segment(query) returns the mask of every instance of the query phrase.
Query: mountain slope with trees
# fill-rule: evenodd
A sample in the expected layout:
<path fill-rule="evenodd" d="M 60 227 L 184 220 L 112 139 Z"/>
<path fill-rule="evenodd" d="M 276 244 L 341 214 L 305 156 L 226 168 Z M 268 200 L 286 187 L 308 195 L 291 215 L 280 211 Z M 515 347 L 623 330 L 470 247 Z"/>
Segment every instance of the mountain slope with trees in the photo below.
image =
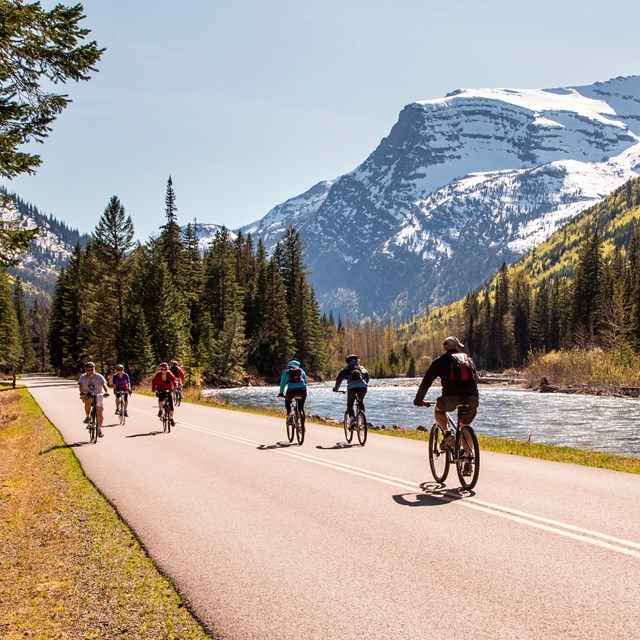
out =
<path fill-rule="evenodd" d="M 640 383 L 640 180 L 635 178 L 623 185 L 600 203 L 586 210 L 512 266 L 503 264 L 495 278 L 453 305 L 432 311 L 428 316 L 414 319 L 399 329 L 399 335 L 423 355 L 437 354 L 444 334 L 458 333 L 481 367 L 493 370 L 531 365 L 549 353 L 575 351 L 584 354 L 599 350 L 610 365 L 608 375 L 603 364 L 598 375 L 620 384 L 632 379 Z"/>

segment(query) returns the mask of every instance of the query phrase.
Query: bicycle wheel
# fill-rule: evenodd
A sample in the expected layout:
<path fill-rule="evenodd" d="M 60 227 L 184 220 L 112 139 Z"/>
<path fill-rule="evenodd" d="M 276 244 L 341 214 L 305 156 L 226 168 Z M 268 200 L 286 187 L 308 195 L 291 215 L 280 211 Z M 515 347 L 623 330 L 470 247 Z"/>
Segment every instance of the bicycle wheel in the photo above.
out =
<path fill-rule="evenodd" d="M 356 415 L 356 428 L 358 439 L 361 446 L 365 445 L 367 438 L 368 428 L 367 430 L 366 416 L 363 411 L 359 411 Z"/>
<path fill-rule="evenodd" d="M 457 448 L 458 454 L 456 462 L 458 477 L 463 488 L 470 491 L 476 484 L 478 479 L 480 466 L 479 447 L 477 438 L 473 429 L 468 426 L 461 427 Z M 466 443 L 466 447 L 462 444 Z"/>
<path fill-rule="evenodd" d="M 293 416 L 289 413 L 286 418 L 286 422 L 287 436 L 289 443 L 293 442 L 295 435 L 295 426 Z"/>
<path fill-rule="evenodd" d="M 124 398 L 122 395 L 119 399 L 118 403 L 118 407 L 119 415 L 120 425 L 124 425 L 125 424 L 126 416 L 125 418 Z"/>
<path fill-rule="evenodd" d="M 92 408 L 90 413 L 89 432 L 90 441 L 93 445 L 97 442 L 98 436 L 98 432 L 97 417 L 95 408 Z"/>
<path fill-rule="evenodd" d="M 182 397 L 182 392 L 179 388 L 178 390 L 176 390 L 175 402 L 175 406 L 180 406 Z"/>
<path fill-rule="evenodd" d="M 171 427 L 170 422 L 170 418 L 168 405 L 165 403 L 163 407 L 162 417 L 163 429 L 164 432 L 170 432 Z"/>
<path fill-rule="evenodd" d="M 301 420 L 301 416 L 298 409 L 296 408 L 294 416 L 294 421 L 297 441 L 300 446 L 303 444 L 305 436 L 305 428 Z"/>
<path fill-rule="evenodd" d="M 450 463 L 448 453 L 442 446 L 444 439 L 444 434 L 438 425 L 434 424 L 431 429 L 429 437 L 429 462 L 432 474 L 435 480 L 440 483 L 443 483 L 448 475 Z"/>
<path fill-rule="evenodd" d="M 353 430 L 351 426 L 350 417 L 348 413 L 349 412 L 345 412 L 344 417 L 344 423 L 343 423 L 345 438 L 347 443 L 351 443 L 353 436 Z"/>

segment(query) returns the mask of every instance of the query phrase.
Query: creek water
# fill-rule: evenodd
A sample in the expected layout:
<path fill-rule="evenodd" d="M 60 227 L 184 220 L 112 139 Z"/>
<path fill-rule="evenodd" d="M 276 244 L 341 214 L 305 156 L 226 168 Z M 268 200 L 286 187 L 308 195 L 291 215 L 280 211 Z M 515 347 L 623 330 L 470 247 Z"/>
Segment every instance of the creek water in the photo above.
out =
<path fill-rule="evenodd" d="M 508 386 L 480 386 L 480 407 L 473 426 L 479 434 L 556 445 L 620 455 L 640 456 L 640 399 L 567 394 L 543 394 Z M 390 427 L 397 425 L 413 430 L 420 425 L 430 428 L 433 421 L 433 408 L 414 407 L 412 403 L 420 379 L 372 380 L 365 401 L 367 420 L 374 425 Z M 209 390 L 204 393 L 234 406 L 273 409 L 283 408 L 283 399 L 277 397 L 278 387 L 244 387 L 235 389 Z M 309 384 L 306 406 L 306 414 L 342 420 L 346 396 L 332 392 L 333 382 Z M 440 393 L 440 388 L 431 388 L 425 400 L 435 400 Z"/>

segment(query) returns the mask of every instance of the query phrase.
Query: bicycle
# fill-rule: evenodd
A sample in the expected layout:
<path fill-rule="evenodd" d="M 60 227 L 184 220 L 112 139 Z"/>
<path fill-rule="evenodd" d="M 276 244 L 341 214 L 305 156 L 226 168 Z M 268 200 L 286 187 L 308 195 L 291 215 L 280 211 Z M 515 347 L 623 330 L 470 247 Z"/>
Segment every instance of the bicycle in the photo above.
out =
<path fill-rule="evenodd" d="M 92 401 L 89 416 L 89 421 L 87 425 L 87 428 L 89 432 L 89 441 L 91 444 L 95 444 L 99 436 L 100 431 L 98 426 L 97 415 L 97 396 L 94 394 L 84 394 L 87 396 L 92 398 Z"/>
<path fill-rule="evenodd" d="M 303 423 L 299 403 L 303 397 L 295 394 L 292 398 L 291 410 L 286 419 L 287 436 L 290 443 L 293 442 L 295 436 L 300 447 L 304 443 L 306 429 Z"/>
<path fill-rule="evenodd" d="M 125 409 L 125 397 L 126 391 L 116 391 L 116 411 L 119 416 L 119 421 L 120 425 L 124 425 L 126 420 Z"/>
<path fill-rule="evenodd" d="M 343 424 L 344 432 L 347 443 L 351 443 L 353 436 L 355 430 L 357 434 L 358 441 L 361 446 L 365 445 L 367 439 L 368 431 L 367 423 L 363 400 L 364 396 L 360 393 L 356 392 L 356 401 L 354 404 L 354 412 L 355 416 L 352 424 L 350 414 L 345 410 Z M 346 394 L 346 391 L 338 391 L 339 393 Z"/>
<path fill-rule="evenodd" d="M 450 465 L 455 463 L 458 477 L 463 488 L 467 490 L 472 490 L 478 480 L 480 465 L 480 452 L 477 437 L 472 427 L 463 424 L 460 409 L 465 409 L 468 405 L 458 405 L 458 417 L 455 422 L 447 412 L 447 418 L 452 435 L 445 444 L 445 434 L 437 423 L 432 426 L 429 436 L 429 461 L 432 474 L 435 480 L 442 484 L 447 477 Z M 425 402 L 423 406 L 429 407 L 435 403 Z"/>
<path fill-rule="evenodd" d="M 171 422 L 170 409 L 169 396 L 167 392 L 164 399 L 161 411 L 161 418 L 163 426 L 163 432 L 170 433 L 171 429 Z"/>
<path fill-rule="evenodd" d="M 176 407 L 180 406 L 182 397 L 182 391 L 181 387 L 177 387 L 177 388 L 173 390 L 174 407 Z"/>

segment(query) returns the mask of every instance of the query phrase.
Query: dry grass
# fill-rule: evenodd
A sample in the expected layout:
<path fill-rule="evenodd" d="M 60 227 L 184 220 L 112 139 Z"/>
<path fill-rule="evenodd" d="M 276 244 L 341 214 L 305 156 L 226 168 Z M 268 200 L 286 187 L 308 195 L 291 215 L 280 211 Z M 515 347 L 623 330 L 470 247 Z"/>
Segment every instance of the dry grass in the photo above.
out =
<path fill-rule="evenodd" d="M 86 478 L 71 451 L 43 415 L 25 390 L 0 391 L 0 637 L 5 640 L 22 638 L 167 640 L 172 639 L 204 639 L 209 638 L 189 612 L 183 601 L 146 555 L 133 534 Z"/>

